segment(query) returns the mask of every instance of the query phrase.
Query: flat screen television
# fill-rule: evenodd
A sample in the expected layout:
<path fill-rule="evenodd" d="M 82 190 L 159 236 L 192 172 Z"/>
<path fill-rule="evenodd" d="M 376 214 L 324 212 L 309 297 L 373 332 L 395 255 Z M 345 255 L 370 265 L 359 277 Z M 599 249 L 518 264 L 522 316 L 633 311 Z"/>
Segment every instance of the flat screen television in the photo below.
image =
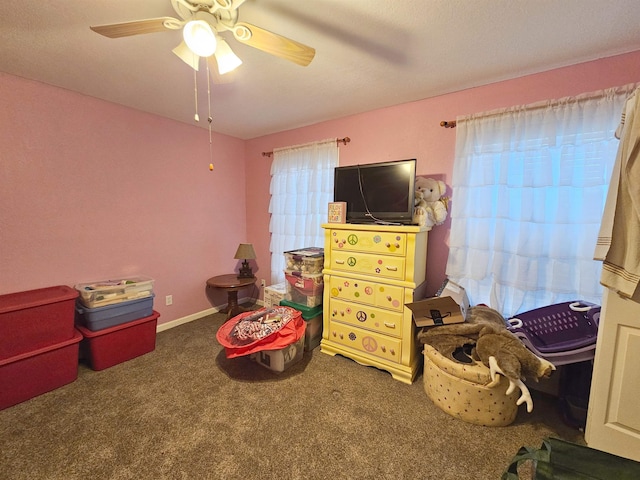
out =
<path fill-rule="evenodd" d="M 334 179 L 334 201 L 346 202 L 347 208 L 346 219 L 348 223 L 408 224 L 412 224 L 413 220 L 416 168 L 416 159 L 393 161 L 350 166 L 336 167 Z"/>

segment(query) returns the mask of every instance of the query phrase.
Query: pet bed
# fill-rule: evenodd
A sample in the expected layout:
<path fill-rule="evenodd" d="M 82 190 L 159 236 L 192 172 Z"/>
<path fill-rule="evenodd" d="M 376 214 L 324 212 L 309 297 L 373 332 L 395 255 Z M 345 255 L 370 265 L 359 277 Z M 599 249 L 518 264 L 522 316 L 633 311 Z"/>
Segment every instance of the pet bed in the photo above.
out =
<path fill-rule="evenodd" d="M 519 396 L 517 389 L 509 395 L 506 394 L 509 384 L 508 380 L 500 375 L 500 382 L 490 388 L 485 386 L 491 382 L 489 369 L 479 362 L 474 361 L 469 358 L 469 363 L 458 363 L 444 356 L 431 345 L 425 343 L 423 352 L 424 356 L 424 390 L 433 403 L 446 413 L 452 416 L 469 423 L 486 426 L 505 426 L 510 424 L 515 420 L 518 409 L 516 402 Z"/>

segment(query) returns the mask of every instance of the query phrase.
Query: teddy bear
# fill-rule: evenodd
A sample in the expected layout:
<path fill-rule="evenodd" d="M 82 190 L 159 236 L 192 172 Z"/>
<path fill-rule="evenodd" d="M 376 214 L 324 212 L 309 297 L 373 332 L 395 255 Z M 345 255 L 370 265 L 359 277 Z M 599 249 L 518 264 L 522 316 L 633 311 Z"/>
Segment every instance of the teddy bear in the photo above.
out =
<path fill-rule="evenodd" d="M 534 354 L 513 334 L 507 329 L 505 320 L 500 313 L 486 306 L 476 306 L 469 309 L 465 323 L 433 327 L 420 333 L 418 337 L 421 342 L 430 344 L 449 360 L 459 362 L 455 355 L 456 350 L 465 346 L 473 345 L 471 357 L 482 362 L 489 370 L 492 381 L 486 386 L 490 388 L 499 384 L 498 374 L 505 376 L 510 381 L 506 394 L 511 394 L 517 386 L 522 393 L 516 402 L 517 406 L 525 403 L 529 414 L 533 409 L 533 403 L 530 392 L 524 382 L 528 377 L 536 382 L 541 378 L 548 378 L 556 368 L 552 363 Z"/>
<path fill-rule="evenodd" d="M 420 226 L 427 226 L 427 204 L 424 198 L 424 192 L 420 190 L 415 190 L 414 202 L 413 223 Z M 430 227 L 434 224 L 430 224 L 429 227 Z"/>
<path fill-rule="evenodd" d="M 415 190 L 414 223 L 423 226 L 431 227 L 435 225 L 439 225 L 443 223 L 447 216 L 447 198 L 443 196 L 446 191 L 446 186 L 444 182 L 436 179 L 423 177 L 416 177 Z"/>

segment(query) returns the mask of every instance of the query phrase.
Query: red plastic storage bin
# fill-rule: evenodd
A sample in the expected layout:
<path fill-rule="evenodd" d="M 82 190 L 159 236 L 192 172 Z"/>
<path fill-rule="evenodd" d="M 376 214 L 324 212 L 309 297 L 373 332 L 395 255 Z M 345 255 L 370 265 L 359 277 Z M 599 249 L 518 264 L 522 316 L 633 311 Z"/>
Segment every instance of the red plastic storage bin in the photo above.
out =
<path fill-rule="evenodd" d="M 152 315 L 147 317 L 118 325 L 98 331 L 92 331 L 80 325 L 75 326 L 84 337 L 81 343 L 82 354 L 87 358 L 92 369 L 97 371 L 105 369 L 155 350 L 157 320 L 160 314 L 154 310 Z"/>
<path fill-rule="evenodd" d="M 78 331 L 74 331 L 72 338 L 63 342 L 9 358 L 0 360 L 0 410 L 9 407 L 58 388 L 76 380 L 78 373 L 78 349 L 82 336 Z"/>
<path fill-rule="evenodd" d="M 0 359 L 6 359 L 69 340 L 74 337 L 75 301 L 79 294 L 76 290 L 67 286 L 62 285 L 8 294 L 0 295 Z"/>

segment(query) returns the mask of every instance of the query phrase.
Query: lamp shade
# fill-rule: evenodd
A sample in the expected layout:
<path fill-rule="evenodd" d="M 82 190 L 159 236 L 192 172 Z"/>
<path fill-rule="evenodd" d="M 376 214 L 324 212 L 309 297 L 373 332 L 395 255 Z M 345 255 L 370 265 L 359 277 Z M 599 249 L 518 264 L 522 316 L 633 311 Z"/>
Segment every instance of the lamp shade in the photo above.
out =
<path fill-rule="evenodd" d="M 213 55 L 216 49 L 216 38 L 209 24 L 203 20 L 191 20 L 183 27 L 183 34 L 184 40 L 190 50 L 199 56 L 206 57 Z"/>
<path fill-rule="evenodd" d="M 236 259 L 255 259 L 256 255 L 252 244 L 239 244 L 238 248 L 234 257 Z"/>

